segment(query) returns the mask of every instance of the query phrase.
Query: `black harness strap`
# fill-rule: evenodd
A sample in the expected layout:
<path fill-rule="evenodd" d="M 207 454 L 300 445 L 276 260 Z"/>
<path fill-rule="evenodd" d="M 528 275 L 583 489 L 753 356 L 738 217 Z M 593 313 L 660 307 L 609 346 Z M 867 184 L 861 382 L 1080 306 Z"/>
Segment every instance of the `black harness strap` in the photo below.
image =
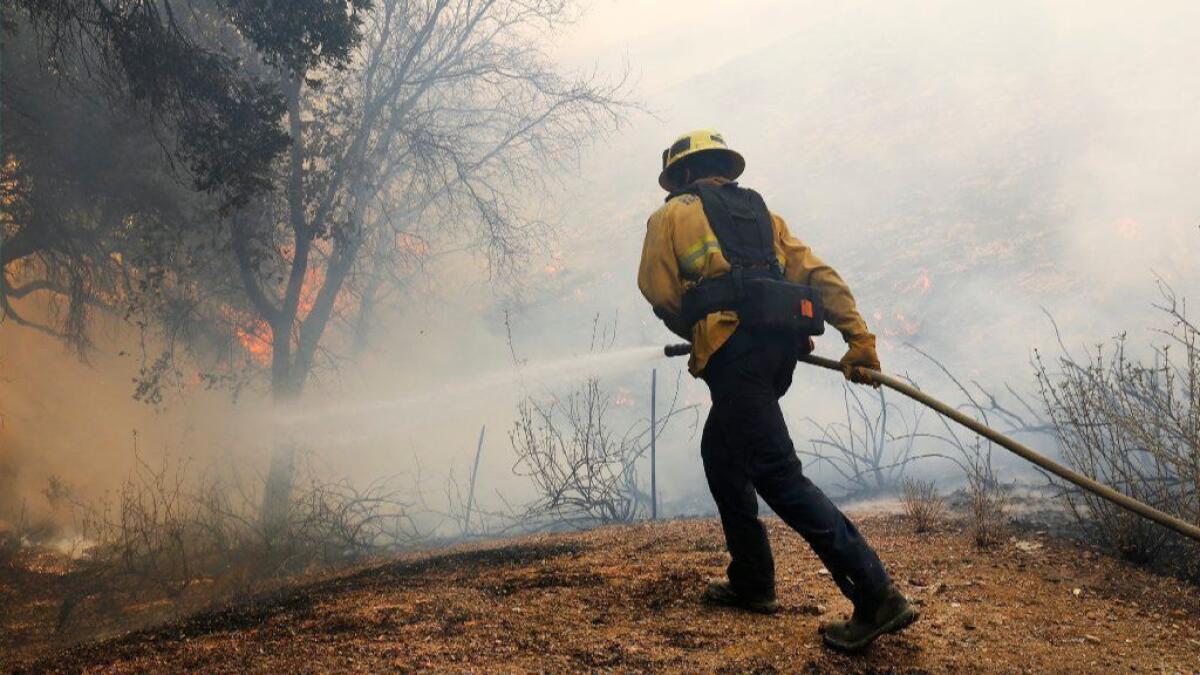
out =
<path fill-rule="evenodd" d="M 735 273 L 742 268 L 764 268 L 777 270 L 782 278 L 774 248 L 774 228 L 770 213 L 762 197 L 755 191 L 740 187 L 734 182 L 715 184 L 701 182 L 689 185 L 671 194 L 668 199 L 681 194 L 694 194 L 700 198 L 706 217 L 723 254 Z"/>
<path fill-rule="evenodd" d="M 777 258 L 774 243 L 775 235 L 772 217 L 761 195 L 732 182 L 717 184 L 702 182 L 689 185 L 671 194 L 668 199 L 681 194 L 694 194 L 700 198 L 707 219 L 722 253 L 732 268 L 728 274 L 702 280 L 684 294 L 682 311 L 683 319 L 690 325 L 716 311 L 735 310 L 746 325 L 788 330 L 803 335 L 819 335 L 824 331 L 818 294 L 811 288 L 787 281 Z"/>

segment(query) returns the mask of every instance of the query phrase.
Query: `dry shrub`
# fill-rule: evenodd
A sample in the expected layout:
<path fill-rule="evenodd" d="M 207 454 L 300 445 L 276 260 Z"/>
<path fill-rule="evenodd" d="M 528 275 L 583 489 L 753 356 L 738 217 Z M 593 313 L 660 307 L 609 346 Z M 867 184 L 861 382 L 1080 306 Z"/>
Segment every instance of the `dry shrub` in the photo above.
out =
<path fill-rule="evenodd" d="M 1158 307 L 1165 315 L 1168 325 L 1159 331 L 1166 343 L 1153 349 L 1148 362 L 1128 356 L 1125 335 L 1118 336 L 1107 354 L 1102 345 L 1082 359 L 1076 359 L 1064 347 L 1052 374 L 1039 354 L 1037 361 L 1039 387 L 1067 463 L 1076 470 L 1127 495 L 1188 522 L 1200 523 L 1200 398 L 1200 330 L 1187 318 L 1185 305 L 1166 284 L 1159 283 L 1163 301 Z M 1073 488 L 1064 493 L 1069 507 L 1090 538 L 1134 562 L 1156 564 L 1192 580 L 1200 580 L 1200 545 L 1125 510 L 1090 493 Z"/>
<path fill-rule="evenodd" d="M 22 538 L 16 529 L 4 528 L 0 530 L 0 568 L 8 567 L 15 561 L 23 546 L 23 542 Z"/>
<path fill-rule="evenodd" d="M 943 429 L 943 433 L 922 433 L 923 438 L 942 442 L 954 451 L 949 455 L 935 455 L 954 462 L 963 472 L 967 482 L 964 488 L 968 510 L 968 525 L 976 546 L 982 548 L 994 546 L 1003 539 L 1010 521 L 1007 512 L 1008 496 L 1006 488 L 997 480 L 992 463 L 993 443 L 989 440 L 965 433 L 944 416 L 939 415 L 935 418 Z M 1050 428 L 1017 392 L 1010 387 L 1005 387 L 1017 406 L 1002 404 L 998 398 L 981 384 L 972 380 L 970 388 L 938 360 L 917 348 L 912 348 L 931 362 L 955 385 L 967 402 L 958 408 L 971 411 L 987 426 L 1000 429 L 1005 433 L 1045 433 Z"/>
<path fill-rule="evenodd" d="M 885 389 L 868 390 L 855 385 L 843 384 L 844 422 L 821 424 L 810 418 L 806 420 L 820 433 L 810 439 L 811 451 L 799 451 L 814 461 L 814 467 L 824 465 L 832 468 L 842 481 L 842 488 L 851 496 L 875 494 L 893 489 L 910 465 L 918 460 L 936 455 L 915 452 L 925 411 L 917 402 L 902 399 L 902 405 L 889 401 Z"/>
<path fill-rule="evenodd" d="M 44 516 L 31 516 L 27 502 L 22 500 L 19 507 L 6 513 L 0 513 L 0 568 L 19 566 L 22 551 L 32 545 L 41 544 L 58 533 L 58 527 L 52 520 Z"/>
<path fill-rule="evenodd" d="M 906 477 L 903 482 L 903 493 L 902 502 L 905 514 L 913 523 L 917 532 L 926 532 L 932 530 L 937 523 L 942 519 L 945 511 L 945 502 L 938 493 L 935 482 Z"/>
<path fill-rule="evenodd" d="M 983 461 L 984 456 L 980 448 L 981 442 L 975 441 L 976 454 L 968 454 L 965 469 L 967 482 L 965 490 L 968 498 L 969 516 L 969 524 L 975 545 L 981 548 L 990 548 L 1003 540 L 1008 525 L 1007 506 L 1007 495 L 1002 485 L 999 484 L 991 470 L 990 462 Z"/>
<path fill-rule="evenodd" d="M 412 518 L 412 506 L 382 479 L 360 488 L 345 480 L 324 480 L 304 466 L 283 524 L 266 529 L 260 522 L 261 479 L 244 480 L 234 472 L 193 472 L 187 462 L 148 463 L 135 453 L 135 466 L 119 490 L 95 502 L 74 501 L 76 525 L 81 539 L 88 542 L 78 561 L 60 617 L 60 628 L 79 602 L 98 594 L 102 599 L 154 597 L 178 598 L 191 587 L 202 584 L 206 595 L 217 598 L 246 591 L 260 583 L 298 573 L 328 569 L 417 544 L 424 539 Z"/>
<path fill-rule="evenodd" d="M 528 396 L 518 405 L 518 419 L 508 434 L 517 459 L 513 467 L 513 474 L 531 481 L 536 497 L 519 509 L 506 504 L 509 513 L 488 515 L 495 522 L 508 523 L 497 527 L 484 523 L 482 531 L 496 534 L 517 530 L 527 531 L 554 528 L 580 529 L 602 524 L 630 522 L 652 511 L 650 491 L 639 484 L 638 463 L 648 458 L 652 440 L 658 438 L 682 415 L 689 414 L 694 430 L 698 415 L 698 405 L 680 405 L 680 374 L 676 379 L 670 403 L 658 411 L 653 429 L 646 418 L 623 424 L 612 419 L 612 397 L 593 376 L 564 395 L 541 400 Z M 601 330 L 597 319 L 593 329 L 592 351 L 608 349 L 616 333 Z M 466 522 L 453 511 L 462 511 L 463 491 L 455 485 L 449 491 L 452 519 Z"/>
<path fill-rule="evenodd" d="M 21 551 L 26 544 L 27 519 L 25 506 L 23 503 L 19 511 L 6 517 L 0 517 L 0 570 L 14 565 Z"/>
<path fill-rule="evenodd" d="M 638 488 L 637 462 L 647 449 L 644 439 L 618 435 L 608 418 L 611 402 L 596 378 L 591 378 L 579 389 L 544 403 L 529 397 L 520 404 L 518 420 L 509 436 L 517 457 L 514 473 L 531 479 L 539 496 L 528 508 L 527 520 L 578 528 L 605 523 L 632 522 L 647 507 L 648 495 Z"/>

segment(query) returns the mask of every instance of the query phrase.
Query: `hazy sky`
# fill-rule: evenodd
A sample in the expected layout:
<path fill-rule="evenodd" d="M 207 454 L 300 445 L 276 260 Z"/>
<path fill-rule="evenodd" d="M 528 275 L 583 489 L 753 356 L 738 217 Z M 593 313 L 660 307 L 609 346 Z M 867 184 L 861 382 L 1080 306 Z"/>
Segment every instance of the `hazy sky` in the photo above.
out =
<path fill-rule="evenodd" d="M 709 0 L 594 0 L 586 4 L 586 13 L 577 25 L 565 31 L 556 46 L 556 53 L 564 63 L 584 67 L 594 64 L 612 68 L 626 58 L 645 91 L 657 91 L 773 42 L 795 31 L 808 3 L 788 0 L 746 0 L 734 3 Z"/>
<path fill-rule="evenodd" d="M 1146 34 L 1147 30 L 1168 41 L 1185 37 L 1200 18 L 1200 4 L 1186 0 L 1157 0 L 1148 4 L 1118 0 L 1017 0 L 999 3 L 962 0 L 944 0 L 815 2 L 804 0 L 743 0 L 734 3 L 711 0 L 590 0 L 579 23 L 559 34 L 554 53 L 566 64 L 611 66 L 626 57 L 648 91 L 657 91 L 815 25 L 835 23 L 849 47 L 855 39 L 854 25 L 889 23 L 900 34 L 921 26 L 943 24 L 952 31 L 959 17 L 974 16 L 979 20 L 975 28 L 981 33 L 1016 34 L 1024 23 L 1037 31 L 1048 30 L 1065 43 L 1107 33 Z M 1142 50 L 1146 45 L 1133 44 L 1131 49 Z"/>

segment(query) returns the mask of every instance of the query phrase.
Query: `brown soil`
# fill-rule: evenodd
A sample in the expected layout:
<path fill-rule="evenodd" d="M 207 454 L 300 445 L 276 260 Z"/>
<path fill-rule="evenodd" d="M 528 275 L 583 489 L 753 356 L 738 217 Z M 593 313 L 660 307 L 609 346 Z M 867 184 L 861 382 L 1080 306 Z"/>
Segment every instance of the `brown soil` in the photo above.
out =
<path fill-rule="evenodd" d="M 149 671 L 258 672 L 385 671 L 539 672 L 610 671 L 875 673 L 880 672 L 1200 672 L 1200 591 L 1181 582 L 1154 575 L 1074 545 L 1029 534 L 982 553 L 954 526 L 919 536 L 901 517 L 872 515 L 860 523 L 902 587 L 920 607 L 922 619 L 903 634 L 882 638 L 867 654 L 852 658 L 823 649 L 816 628 L 820 621 L 842 615 L 849 608 L 804 542 L 776 520 L 768 522 L 776 550 L 782 612 L 769 617 L 704 606 L 699 598 L 706 579 L 721 576 L 726 559 L 716 521 L 698 520 L 608 528 L 578 534 L 543 536 L 400 558 L 371 568 L 294 587 L 241 604 L 150 629 L 68 649 L 41 661 L 25 661 L 17 671 Z"/>

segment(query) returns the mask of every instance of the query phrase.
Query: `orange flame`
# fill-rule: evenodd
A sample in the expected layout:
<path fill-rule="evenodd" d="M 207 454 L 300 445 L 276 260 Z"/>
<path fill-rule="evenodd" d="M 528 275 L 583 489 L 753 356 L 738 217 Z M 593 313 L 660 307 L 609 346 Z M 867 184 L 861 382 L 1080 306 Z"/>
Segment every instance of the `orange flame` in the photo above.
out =
<path fill-rule="evenodd" d="M 265 365 L 269 363 L 272 357 L 271 330 L 268 324 L 261 320 L 251 320 L 248 324 L 235 326 L 235 334 L 244 353 L 248 356 L 250 360 L 261 365 Z"/>
<path fill-rule="evenodd" d="M 623 387 L 617 390 L 613 398 L 613 404 L 619 407 L 625 407 L 632 406 L 635 402 L 629 390 Z"/>
<path fill-rule="evenodd" d="M 926 268 L 921 268 L 918 272 L 917 278 L 908 284 L 897 284 L 897 291 L 901 293 L 914 293 L 919 296 L 927 294 L 932 287 L 932 282 Z"/>
<path fill-rule="evenodd" d="M 270 363 L 273 353 L 272 339 L 273 331 L 268 322 L 245 313 L 227 309 L 226 316 L 234 326 L 234 333 L 245 355 L 252 361 L 260 365 L 266 365 Z M 303 320 L 312 310 L 325 280 L 325 271 L 323 267 L 311 263 L 305 275 L 297 301 L 297 320 Z M 317 242 L 313 247 L 323 251 L 327 245 L 323 242 Z M 291 259 L 291 248 L 285 248 L 282 252 L 286 258 Z"/>
<path fill-rule="evenodd" d="M 1116 227 L 1117 233 L 1123 238 L 1129 240 L 1134 240 L 1140 237 L 1142 230 L 1141 224 L 1136 220 L 1132 218 L 1124 218 L 1117 222 Z"/>
<path fill-rule="evenodd" d="M 430 247 L 426 241 L 414 235 L 407 233 L 399 233 L 397 236 L 397 245 L 399 249 L 411 255 L 418 257 L 423 257 L 429 255 L 431 251 Z"/>

